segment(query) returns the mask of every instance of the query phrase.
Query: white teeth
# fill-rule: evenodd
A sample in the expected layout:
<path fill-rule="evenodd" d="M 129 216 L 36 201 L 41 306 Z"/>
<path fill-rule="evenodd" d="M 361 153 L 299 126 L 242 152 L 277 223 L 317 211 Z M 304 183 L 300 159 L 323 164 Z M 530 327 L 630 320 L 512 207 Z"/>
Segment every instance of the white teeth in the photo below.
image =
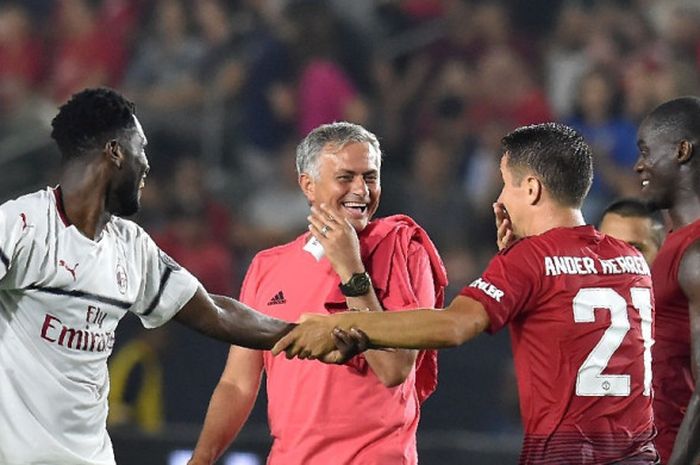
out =
<path fill-rule="evenodd" d="M 642 187 L 646 187 L 649 183 L 649 180 L 643 180 L 641 183 Z"/>
<path fill-rule="evenodd" d="M 366 206 L 367 205 L 363 203 L 359 203 L 347 202 L 343 204 L 345 207 L 352 208 L 362 208 Z"/>

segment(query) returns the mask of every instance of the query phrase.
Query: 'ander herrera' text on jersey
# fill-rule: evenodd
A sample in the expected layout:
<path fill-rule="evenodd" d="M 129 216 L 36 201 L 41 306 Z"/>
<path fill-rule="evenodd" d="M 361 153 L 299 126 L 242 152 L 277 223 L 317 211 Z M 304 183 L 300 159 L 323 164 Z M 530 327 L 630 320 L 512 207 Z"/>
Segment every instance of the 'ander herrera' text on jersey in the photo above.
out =
<path fill-rule="evenodd" d="M 575 275 L 602 274 L 606 275 L 627 273 L 641 275 L 650 275 L 650 270 L 645 260 L 639 256 L 619 256 L 607 259 L 582 256 L 544 256 L 544 276 L 556 276 L 564 274 Z M 470 283 L 469 287 L 477 288 L 500 303 L 505 292 L 493 284 L 480 277 Z"/>
<path fill-rule="evenodd" d="M 557 276 L 563 274 L 585 275 L 588 274 L 621 274 L 625 273 L 641 275 L 650 275 L 650 270 L 644 258 L 640 256 L 619 256 L 607 259 L 576 256 L 544 256 L 544 263 L 545 276 Z"/>
<path fill-rule="evenodd" d="M 486 332 L 493 333 L 508 326 L 514 356 L 524 433 L 520 465 L 581 465 L 609 463 L 653 463 L 657 460 L 653 440 L 656 433 L 652 408 L 652 347 L 654 343 L 654 300 L 650 271 L 641 254 L 629 244 L 598 232 L 591 226 L 553 228 L 539 235 L 523 238 L 497 254 L 478 279 L 461 290 L 460 296 L 472 299 L 482 306 L 488 317 Z"/>

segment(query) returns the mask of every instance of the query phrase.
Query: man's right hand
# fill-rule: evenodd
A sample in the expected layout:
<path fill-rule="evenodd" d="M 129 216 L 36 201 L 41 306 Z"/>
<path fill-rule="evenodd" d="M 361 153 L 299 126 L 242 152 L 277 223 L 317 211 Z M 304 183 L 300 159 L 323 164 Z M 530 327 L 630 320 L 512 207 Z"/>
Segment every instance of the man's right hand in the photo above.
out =
<path fill-rule="evenodd" d="M 284 351 L 288 359 L 296 357 L 302 359 L 321 359 L 325 356 L 336 350 L 335 343 L 332 335 L 335 325 L 330 316 L 326 315 L 312 314 L 304 314 L 298 324 L 275 344 L 271 351 L 275 356 Z"/>
<path fill-rule="evenodd" d="M 503 250 L 510 245 L 517 239 L 513 232 L 511 220 L 505 207 L 502 203 L 497 202 L 493 204 L 493 208 L 497 233 L 497 245 L 499 250 Z"/>
<path fill-rule="evenodd" d="M 360 331 L 355 329 L 346 332 L 336 327 L 336 320 L 331 315 L 305 314 L 295 328 L 279 340 L 272 349 L 273 356 L 282 352 L 286 353 L 287 358 L 294 358 L 318 360 L 327 363 L 341 364 L 368 348 L 368 337 Z"/>
<path fill-rule="evenodd" d="M 340 363 L 344 363 L 353 357 L 367 350 L 369 346 L 369 338 L 364 332 L 356 328 L 352 328 L 347 332 L 339 328 L 335 328 L 332 334 L 338 352 Z M 330 360 L 326 363 L 338 363 L 337 361 Z M 321 361 L 327 362 L 323 358 Z"/>

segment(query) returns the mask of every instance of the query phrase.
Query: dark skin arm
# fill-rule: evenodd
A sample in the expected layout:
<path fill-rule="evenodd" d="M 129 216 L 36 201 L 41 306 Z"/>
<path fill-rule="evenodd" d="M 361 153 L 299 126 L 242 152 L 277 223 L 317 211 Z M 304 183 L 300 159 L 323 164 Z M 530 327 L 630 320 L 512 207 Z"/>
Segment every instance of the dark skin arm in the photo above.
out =
<path fill-rule="evenodd" d="M 201 285 L 192 297 L 173 318 L 179 322 L 207 336 L 236 345 L 253 349 L 268 350 L 283 336 L 296 325 L 270 317 L 258 312 L 238 301 L 224 296 L 210 296 Z"/>
<path fill-rule="evenodd" d="M 456 347 L 466 342 L 484 331 L 490 323 L 489 317 L 481 303 L 468 297 L 457 296 L 445 310 L 429 309 L 387 313 L 363 312 L 351 312 L 326 316 L 314 314 L 304 316 L 301 323 L 278 342 L 273 349 L 274 355 L 283 351 L 290 357 L 301 355 L 313 358 L 321 358 L 332 359 L 338 356 L 331 334 L 339 329 L 352 332 L 353 327 L 361 330 L 368 338 L 370 347 L 376 348 L 391 347 L 422 349 Z"/>
<path fill-rule="evenodd" d="M 179 322 L 205 335 L 231 344 L 253 349 L 268 350 L 272 348 L 277 341 L 295 327 L 295 324 L 276 319 L 263 314 L 232 298 L 216 295 L 208 295 L 201 285 L 192 297 L 173 318 Z M 333 337 L 333 342 L 337 349 L 330 358 L 323 358 L 320 360 L 329 363 L 343 363 L 367 348 L 367 337 L 360 332 L 334 332 Z"/>
<path fill-rule="evenodd" d="M 667 465 L 694 465 L 700 462 L 700 385 L 698 378 L 700 371 L 700 241 L 691 245 L 685 252 L 680 264 L 678 276 L 680 286 L 689 301 L 689 314 L 691 341 L 691 366 L 695 382 L 694 391 L 690 399 L 687 410 L 675 441 L 672 455 Z"/>

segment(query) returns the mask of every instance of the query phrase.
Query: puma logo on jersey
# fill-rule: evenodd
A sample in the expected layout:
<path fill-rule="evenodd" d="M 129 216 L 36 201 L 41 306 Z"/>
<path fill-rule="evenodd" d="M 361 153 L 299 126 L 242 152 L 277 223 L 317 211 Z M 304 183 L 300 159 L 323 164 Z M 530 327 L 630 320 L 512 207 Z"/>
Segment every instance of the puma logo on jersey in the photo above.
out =
<path fill-rule="evenodd" d="M 76 269 L 79 264 L 80 263 L 76 263 L 72 268 L 68 266 L 68 264 L 63 260 L 59 260 L 59 266 L 61 266 L 65 268 L 72 276 L 75 282 L 76 278 Z"/>
<path fill-rule="evenodd" d="M 35 226 L 33 225 L 28 224 L 26 214 L 23 212 L 19 214 L 22 221 L 22 231 L 23 231 L 29 228 L 33 228 Z"/>

